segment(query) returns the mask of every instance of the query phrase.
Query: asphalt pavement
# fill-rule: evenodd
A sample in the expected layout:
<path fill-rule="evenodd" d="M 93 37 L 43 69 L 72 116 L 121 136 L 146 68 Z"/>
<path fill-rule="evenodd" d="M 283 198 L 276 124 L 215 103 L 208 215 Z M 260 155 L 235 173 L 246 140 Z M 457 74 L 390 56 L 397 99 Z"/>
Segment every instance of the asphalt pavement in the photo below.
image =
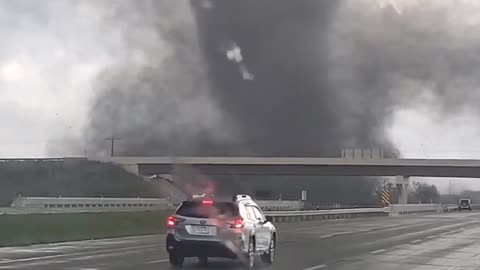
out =
<path fill-rule="evenodd" d="M 337 269 L 363 269 L 378 270 L 393 269 L 397 270 L 410 269 L 422 270 L 433 269 L 443 270 L 480 269 L 480 212 L 451 213 L 395 217 L 379 217 L 277 224 L 279 241 L 276 260 L 273 266 L 259 266 L 260 269 L 294 270 Z M 85 241 L 23 247 L 0 248 L 0 269 L 24 269 L 53 270 L 57 269 L 80 270 L 126 269 L 143 270 L 157 270 L 170 269 L 164 246 L 164 237 L 160 235 L 114 239 Z M 184 269 L 241 269 L 240 264 L 232 260 L 211 259 L 208 266 L 200 267 L 195 259 L 186 259 Z"/>

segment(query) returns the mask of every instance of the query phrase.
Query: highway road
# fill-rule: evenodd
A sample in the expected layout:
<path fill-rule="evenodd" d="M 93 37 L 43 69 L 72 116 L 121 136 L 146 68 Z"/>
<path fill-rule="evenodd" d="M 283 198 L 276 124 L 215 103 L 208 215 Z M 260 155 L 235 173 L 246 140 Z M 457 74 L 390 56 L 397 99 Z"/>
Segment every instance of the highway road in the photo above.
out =
<path fill-rule="evenodd" d="M 277 224 L 279 232 L 279 243 L 275 265 L 259 267 L 263 269 L 293 270 L 338 269 L 362 269 L 379 270 L 390 269 L 401 270 L 405 269 L 434 270 L 480 269 L 480 212 L 469 212 L 451 213 L 396 217 L 381 217 Z M 164 236 L 143 236 L 117 239 L 96 240 L 24 247 L 0 248 L 0 269 L 22 269 L 51 270 L 57 269 L 76 270 L 130 269 L 141 270 L 154 270 L 170 269 L 164 247 Z M 194 259 L 186 261 L 184 269 L 241 269 L 239 264 L 230 260 L 212 259 L 207 267 L 200 267 Z"/>

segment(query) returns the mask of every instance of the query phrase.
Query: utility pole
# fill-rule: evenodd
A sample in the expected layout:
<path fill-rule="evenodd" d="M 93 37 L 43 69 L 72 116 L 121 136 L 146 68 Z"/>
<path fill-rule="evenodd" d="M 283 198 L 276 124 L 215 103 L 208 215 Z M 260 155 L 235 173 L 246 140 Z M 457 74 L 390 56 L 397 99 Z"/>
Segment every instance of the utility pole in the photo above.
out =
<path fill-rule="evenodd" d="M 113 136 L 112 137 L 106 138 L 104 139 L 111 142 L 110 152 L 110 156 L 113 157 L 115 153 L 115 142 L 121 139 Z"/>

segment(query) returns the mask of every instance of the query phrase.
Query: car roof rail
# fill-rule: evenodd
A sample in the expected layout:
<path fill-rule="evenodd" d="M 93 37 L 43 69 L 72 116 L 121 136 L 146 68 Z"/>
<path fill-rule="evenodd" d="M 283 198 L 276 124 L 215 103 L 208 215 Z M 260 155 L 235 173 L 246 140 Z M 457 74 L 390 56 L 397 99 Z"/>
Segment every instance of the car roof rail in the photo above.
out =
<path fill-rule="evenodd" d="M 237 194 L 239 195 L 234 195 L 233 197 L 233 201 L 248 200 L 252 200 L 252 199 L 249 195 L 245 194 Z"/>

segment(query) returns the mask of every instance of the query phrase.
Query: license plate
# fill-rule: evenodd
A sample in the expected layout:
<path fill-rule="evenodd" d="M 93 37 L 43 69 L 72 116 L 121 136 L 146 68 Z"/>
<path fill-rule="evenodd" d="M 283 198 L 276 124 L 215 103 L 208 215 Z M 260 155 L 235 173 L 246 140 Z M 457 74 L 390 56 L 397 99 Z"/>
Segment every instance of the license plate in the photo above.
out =
<path fill-rule="evenodd" d="M 209 235 L 216 235 L 216 228 L 212 226 L 192 226 L 192 230 L 194 234 Z"/>

